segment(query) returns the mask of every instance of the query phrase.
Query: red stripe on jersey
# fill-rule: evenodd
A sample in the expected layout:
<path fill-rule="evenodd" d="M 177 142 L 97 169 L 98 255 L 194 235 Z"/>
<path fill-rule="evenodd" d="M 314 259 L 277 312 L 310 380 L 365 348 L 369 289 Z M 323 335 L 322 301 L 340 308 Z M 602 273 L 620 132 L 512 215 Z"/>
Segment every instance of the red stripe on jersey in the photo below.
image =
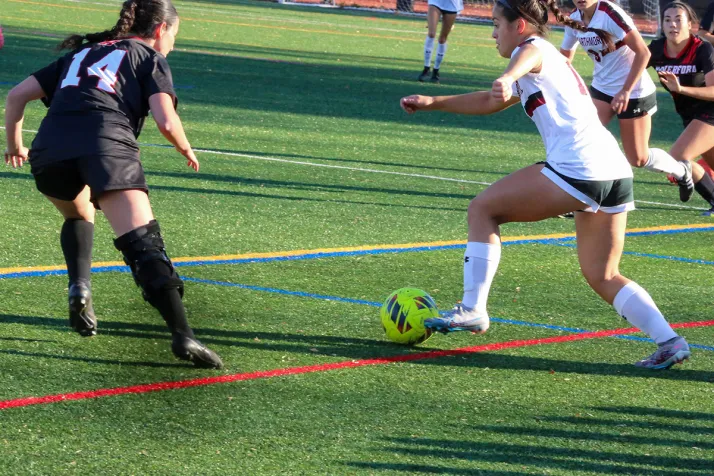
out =
<path fill-rule="evenodd" d="M 608 15 L 625 33 L 629 33 L 631 30 L 630 26 L 626 23 L 624 19 L 612 6 L 605 2 L 601 1 L 598 6 L 598 10 L 602 11 Z"/>
<path fill-rule="evenodd" d="M 682 61 L 682 64 L 694 64 L 695 59 L 698 48 L 702 44 L 702 40 L 696 36 L 692 35 L 690 42 L 688 46 L 688 51 L 686 55 Z"/>
<path fill-rule="evenodd" d="M 529 117 L 533 116 L 535 110 L 539 107 L 546 104 L 546 102 L 541 91 L 539 91 L 529 96 L 524 107 L 526 112 Z"/>
<path fill-rule="evenodd" d="M 667 42 L 664 43 L 663 50 L 664 57 L 668 59 L 676 59 L 678 65 L 693 64 L 695 59 L 698 47 L 702 44 L 702 40 L 692 34 L 687 44 L 679 54 L 675 56 L 670 55 L 667 49 Z"/>

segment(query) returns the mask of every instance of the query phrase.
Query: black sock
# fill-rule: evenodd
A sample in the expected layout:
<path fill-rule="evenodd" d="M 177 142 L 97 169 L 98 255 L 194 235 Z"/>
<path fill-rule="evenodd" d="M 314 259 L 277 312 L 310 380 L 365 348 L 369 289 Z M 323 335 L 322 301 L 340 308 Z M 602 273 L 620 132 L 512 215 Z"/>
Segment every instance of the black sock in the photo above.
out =
<path fill-rule="evenodd" d="M 136 282 L 142 289 L 145 300 L 159 311 L 171 332 L 193 338 L 194 334 L 187 321 L 185 309 L 182 301 L 183 291 L 183 283 L 173 267 L 168 256 L 165 252 L 165 247 L 158 222 L 154 219 L 148 224 L 135 229 L 114 240 L 115 247 L 122 252 L 126 263 L 131 267 Z"/>
<path fill-rule="evenodd" d="M 699 195 L 711 205 L 714 206 L 714 180 L 705 172 L 701 180 L 695 184 L 695 189 Z"/>
<path fill-rule="evenodd" d="M 61 230 L 60 241 L 68 271 L 69 279 L 70 284 L 81 280 L 85 281 L 89 283 L 91 276 L 91 265 L 93 241 L 94 224 L 85 220 L 77 219 L 66 219 Z"/>
<path fill-rule="evenodd" d="M 172 334 L 178 333 L 187 337 L 194 338 L 194 334 L 188 323 L 182 299 L 177 289 L 165 289 L 158 292 L 151 297 L 149 303 L 158 310 L 166 323 Z"/>

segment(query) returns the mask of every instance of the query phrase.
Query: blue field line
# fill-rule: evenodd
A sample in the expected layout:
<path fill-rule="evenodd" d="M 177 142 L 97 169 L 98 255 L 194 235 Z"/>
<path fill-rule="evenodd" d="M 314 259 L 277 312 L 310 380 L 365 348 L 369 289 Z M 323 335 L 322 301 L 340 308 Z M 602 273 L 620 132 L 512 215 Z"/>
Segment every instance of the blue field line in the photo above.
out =
<path fill-rule="evenodd" d="M 714 261 L 680 257 L 668 255 L 664 255 L 627 251 L 623 251 L 623 255 L 629 255 L 634 256 L 668 260 L 695 264 L 710 265 L 714 265 Z M 578 247 L 574 244 L 560 242 L 544 243 L 545 244 L 552 244 L 552 245 L 570 248 L 576 248 Z"/>
<path fill-rule="evenodd" d="M 221 281 L 211 280 L 182 276 L 183 281 L 205 284 L 239 288 L 256 291 L 276 293 L 277 294 L 311 298 L 344 303 L 365 305 L 373 307 L 381 307 L 383 303 L 373 301 L 345 298 L 342 297 L 310 293 L 298 291 L 291 291 L 277 288 L 247 285 L 243 284 Z M 547 324 L 543 324 L 517 320 L 491 317 L 491 322 L 561 331 L 573 333 L 584 333 L 593 332 L 584 329 L 567 327 Z M 611 337 L 634 341 L 654 342 L 648 338 L 626 335 Z M 705 350 L 714 351 L 714 347 L 695 344 L 690 344 L 690 347 Z"/>

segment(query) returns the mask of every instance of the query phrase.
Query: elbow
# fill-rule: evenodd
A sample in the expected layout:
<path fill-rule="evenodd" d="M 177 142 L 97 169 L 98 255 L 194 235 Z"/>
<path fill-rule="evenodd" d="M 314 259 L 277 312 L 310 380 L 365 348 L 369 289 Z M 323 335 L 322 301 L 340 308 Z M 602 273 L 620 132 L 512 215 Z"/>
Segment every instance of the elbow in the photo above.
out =
<path fill-rule="evenodd" d="M 155 121 L 159 130 L 164 136 L 172 134 L 176 127 L 173 121 L 167 118 Z"/>
<path fill-rule="evenodd" d="M 7 96 L 6 100 L 6 104 L 7 106 L 12 105 L 16 105 L 21 99 L 21 93 L 17 86 L 10 90 L 10 91 Z"/>

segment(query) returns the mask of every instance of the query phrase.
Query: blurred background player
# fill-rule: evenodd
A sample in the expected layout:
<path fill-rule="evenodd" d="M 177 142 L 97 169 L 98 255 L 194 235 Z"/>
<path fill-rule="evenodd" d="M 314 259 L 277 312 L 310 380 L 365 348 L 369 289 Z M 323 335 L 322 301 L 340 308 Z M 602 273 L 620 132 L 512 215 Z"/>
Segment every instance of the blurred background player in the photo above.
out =
<path fill-rule="evenodd" d="M 710 43 L 714 44 L 714 1 L 709 3 L 709 4 L 701 20 L 697 34 L 702 38 Z M 662 13 L 666 9 L 666 5 L 662 9 Z"/>
<path fill-rule="evenodd" d="M 594 63 L 593 79 L 590 92 L 602 124 L 607 125 L 615 115 L 618 117 L 622 142 L 625 154 L 630 164 L 635 167 L 643 167 L 652 171 L 670 174 L 675 177 L 680 188 L 680 200 L 688 201 L 694 189 L 690 163 L 677 161 L 662 149 L 650 148 L 648 144 L 651 131 L 651 116 L 657 109 L 655 84 L 645 71 L 650 55 L 648 48 L 635 26 L 633 20 L 617 5 L 606 0 L 575 0 L 576 10 L 572 13 L 565 29 L 565 34 L 561 47 L 561 53 L 572 62 L 578 44 L 580 44 Z"/>
<path fill-rule="evenodd" d="M 97 321 L 93 311 L 90 280 L 95 208 L 102 208 L 116 235 L 115 246 L 122 254 L 146 300 L 160 312 L 172 333 L 172 351 L 179 359 L 192 361 L 198 367 L 221 368 L 221 359 L 196 339 L 188 323 L 182 301 L 184 286 L 166 253 L 158 222 L 154 219 L 137 142 L 144 120 L 150 110 L 161 132 L 187 160 L 188 166 L 198 171 L 199 164 L 186 137 L 175 108 L 177 103 L 170 69 L 165 56 L 172 51 L 180 20 L 170 0 L 129 0 L 123 3 L 119 19 L 113 28 L 104 32 L 67 37 L 58 47 L 72 52 L 33 74 L 9 92 L 5 116 L 7 139 L 6 163 L 16 167 L 29 160 L 38 190 L 48 198 L 65 218 L 60 237 L 69 277 L 69 303 L 70 325 L 82 336 L 96 335 Z M 27 102 L 41 99 L 49 109 L 29 150 L 23 146 L 22 125 Z"/>
<path fill-rule="evenodd" d="M 560 22 L 569 22 L 559 11 L 554 0 L 546 4 L 538 0 L 498 0 L 493 9 L 494 36 L 500 56 L 511 59 L 504 73 L 493 82 L 492 90 L 461 95 L 436 97 L 411 96 L 401 99 L 401 107 L 409 113 L 424 110 L 437 110 L 465 114 L 492 114 L 520 102 L 541 133 L 546 151 L 546 162 L 527 166 L 494 183 L 472 200 L 468 209 L 468 238 L 464 262 L 464 293 L 462 301 L 441 317 L 425 320 L 425 326 L 442 332 L 459 331 L 485 332 L 490 327 L 486 300 L 501 257 L 500 224 L 539 221 L 565 212 L 581 210 L 575 217 L 578 255 L 582 272 L 590 286 L 623 317 L 655 341 L 659 347 L 653 354 L 635 364 L 642 368 L 666 369 L 690 356 L 689 345 L 669 325 L 646 290 L 619 273 L 619 262 L 623 250 L 628 210 L 634 209 L 632 170 L 613 136 L 602 124 L 584 83 L 572 66 L 544 37 L 547 33 L 548 7 L 552 10 Z"/>
<path fill-rule="evenodd" d="M 463 9 L 463 0 L 428 0 L 427 24 L 428 32 L 424 47 L 424 68 L 418 79 L 420 82 L 429 81 L 436 83 L 440 83 L 440 68 L 447 50 L 447 39 L 454 25 L 457 16 Z M 434 68 L 430 76 L 431 63 L 434 47 L 436 32 L 440 16 L 442 20 L 442 26 L 440 31 L 434 64 Z"/>
<path fill-rule="evenodd" d="M 649 46 L 652 55 L 648 64 L 656 70 L 664 87 L 670 92 L 674 101 L 676 110 L 682 119 L 684 130 L 669 151 L 678 160 L 693 162 L 693 178 L 697 192 L 708 202 L 712 209 L 704 213 L 711 216 L 714 211 L 714 181 L 704 168 L 694 162 L 700 155 L 709 165 L 714 165 L 714 45 L 693 34 L 693 26 L 697 21 L 696 13 L 689 5 L 683 2 L 677 1 L 667 4 L 662 12 L 662 37 L 651 42 Z"/>

